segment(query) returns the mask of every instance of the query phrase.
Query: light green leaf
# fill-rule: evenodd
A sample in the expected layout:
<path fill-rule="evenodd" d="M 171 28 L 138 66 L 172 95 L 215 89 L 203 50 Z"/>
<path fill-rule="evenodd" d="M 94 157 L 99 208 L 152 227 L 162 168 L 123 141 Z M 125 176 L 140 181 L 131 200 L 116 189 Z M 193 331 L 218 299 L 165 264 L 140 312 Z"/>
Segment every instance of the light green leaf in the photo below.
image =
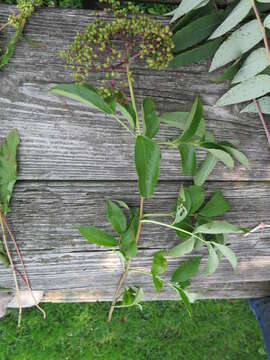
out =
<path fill-rule="evenodd" d="M 177 283 L 181 283 L 186 281 L 193 277 L 197 274 L 200 265 L 201 259 L 201 257 L 194 257 L 182 262 L 172 275 L 171 280 L 172 282 Z"/>
<path fill-rule="evenodd" d="M 202 186 L 204 183 L 206 181 L 213 170 L 218 160 L 217 161 L 217 157 L 210 153 L 209 152 L 206 157 L 199 169 L 194 177 L 194 181 L 195 185 L 200 186 Z"/>
<path fill-rule="evenodd" d="M 129 259 L 137 255 L 138 250 L 137 246 L 136 237 L 138 229 L 139 221 L 139 211 L 136 211 L 136 213 L 131 220 L 131 221 L 127 230 L 127 231 L 121 234 L 120 249 L 121 253 L 125 256 L 126 259 Z"/>
<path fill-rule="evenodd" d="M 184 52 L 177 55 L 171 60 L 169 65 L 170 67 L 174 67 L 188 65 L 198 62 L 198 61 L 211 58 L 215 53 L 219 46 L 223 40 L 223 38 L 218 38 L 214 40 L 206 42 L 206 43 L 195 48 Z"/>
<path fill-rule="evenodd" d="M 199 43 L 203 40 L 207 38 L 220 23 L 223 16 L 222 12 L 218 13 L 214 12 L 201 17 L 200 17 L 189 24 L 174 34 L 173 39 L 175 46 L 173 52 L 177 53 L 181 51 L 185 50 Z"/>
<path fill-rule="evenodd" d="M 196 133 L 199 127 L 200 122 L 202 119 L 203 111 L 203 107 L 201 101 L 199 97 L 197 97 L 192 107 L 191 112 L 187 120 L 184 130 L 179 139 L 180 142 L 185 143 L 183 142 L 188 142 Z"/>
<path fill-rule="evenodd" d="M 193 315 L 192 314 L 192 310 L 189 298 L 187 294 L 181 287 L 175 286 L 174 287 L 176 291 L 177 291 L 181 298 L 187 311 L 188 311 L 189 316 Z"/>
<path fill-rule="evenodd" d="M 98 94 L 94 88 L 89 85 L 83 84 L 84 85 L 78 84 L 60 84 L 62 85 L 57 85 L 51 88 L 51 92 L 60 95 L 64 96 L 71 99 L 76 100 L 89 106 L 90 107 L 98 109 L 108 114 L 113 114 L 114 112 L 113 108 Z"/>
<path fill-rule="evenodd" d="M 175 218 L 173 224 L 173 225 L 179 223 L 185 219 L 189 212 L 191 205 L 191 201 L 189 197 L 189 195 L 182 186 L 179 192 L 178 198 L 176 203 Z"/>
<path fill-rule="evenodd" d="M 191 207 L 189 212 L 192 214 L 194 213 L 200 208 L 204 201 L 205 197 L 205 192 L 200 186 L 194 185 L 190 185 L 186 190 L 187 194 L 188 193 L 191 200 Z"/>
<path fill-rule="evenodd" d="M 263 97 L 258 100 L 257 99 L 260 108 L 262 112 L 262 113 L 266 114 L 270 114 L 270 96 L 267 96 Z M 256 106 L 254 102 L 252 102 L 242 110 L 241 109 L 241 113 L 245 112 L 254 113 L 258 113 L 257 107 Z"/>
<path fill-rule="evenodd" d="M 254 99 L 262 96 L 266 94 L 270 91 L 270 76 L 266 75 L 258 75 L 237 85 L 232 88 L 217 101 L 216 106 L 225 106 L 243 102 Z"/>
<path fill-rule="evenodd" d="M 217 190 L 215 193 L 200 212 L 198 213 L 202 216 L 209 217 L 213 217 L 217 216 L 222 215 L 228 211 L 230 207 L 229 203 L 227 201 L 220 190 Z"/>
<path fill-rule="evenodd" d="M 178 148 L 181 156 L 182 168 L 182 175 L 187 176 L 191 176 L 195 174 L 197 161 L 196 160 L 196 153 L 195 148 L 193 145 L 189 144 L 180 144 Z"/>
<path fill-rule="evenodd" d="M 209 142 L 205 142 L 200 144 L 200 147 L 214 155 L 214 156 L 225 164 L 228 168 L 232 170 L 234 167 L 234 161 L 230 154 L 227 153 L 226 150 L 217 144 Z"/>
<path fill-rule="evenodd" d="M 81 235 L 82 236 L 91 243 L 96 244 L 101 246 L 110 247 L 117 246 L 118 242 L 114 237 L 103 230 L 96 228 L 92 226 L 80 226 L 78 229 Z"/>
<path fill-rule="evenodd" d="M 125 216 L 122 210 L 113 202 L 109 199 L 108 198 L 106 202 L 107 206 L 107 216 L 113 228 L 116 232 L 120 234 L 126 231 L 127 225 L 126 217 Z"/>
<path fill-rule="evenodd" d="M 262 40 L 262 34 L 257 20 L 252 20 L 238 29 L 226 40 L 222 44 L 217 51 L 212 61 L 211 66 L 209 72 L 213 71 L 220 67 L 225 65 L 238 58 L 252 48 Z"/>
<path fill-rule="evenodd" d="M 173 17 L 171 20 L 172 23 L 182 16 L 186 14 L 192 10 L 195 9 L 203 3 L 204 3 L 205 6 L 208 2 L 209 1 L 199 0 L 182 0 L 182 1 L 178 7 L 173 12 Z"/>
<path fill-rule="evenodd" d="M 164 251 L 157 251 L 159 252 L 155 253 L 153 260 L 151 271 L 153 275 L 161 275 L 166 271 L 167 267 L 167 261 L 164 256 Z"/>
<path fill-rule="evenodd" d="M 14 128 L 8 135 L 6 139 L 2 145 L 0 145 L 0 205 L 2 209 L 2 213 L 3 212 L 5 216 L 9 210 L 9 204 L 12 194 L 14 186 L 17 180 L 17 148 L 20 142 L 18 131 Z"/>
<path fill-rule="evenodd" d="M 159 166 L 161 154 L 158 146 L 155 142 L 150 139 L 143 136 L 137 136 L 135 148 L 135 157 L 136 169 L 138 176 L 138 185 L 141 196 L 147 198 L 153 195 L 158 178 L 159 170 Z"/>
<path fill-rule="evenodd" d="M 128 122 L 130 126 L 130 128 L 133 133 L 135 132 L 136 122 L 136 114 L 132 105 L 133 104 L 121 104 L 117 103 L 118 108 L 121 113 L 125 118 Z"/>
<path fill-rule="evenodd" d="M 192 237 L 187 240 L 179 244 L 166 252 L 167 257 L 168 256 L 177 257 L 182 256 L 189 253 L 193 250 L 195 241 L 196 240 Z"/>
<path fill-rule="evenodd" d="M 227 246 L 216 243 L 215 242 L 215 247 L 227 258 L 234 270 L 236 269 L 237 265 L 237 258 L 234 252 L 228 247 Z"/>
<path fill-rule="evenodd" d="M 241 0 L 237 5 L 231 12 L 224 21 L 214 32 L 210 37 L 209 39 L 213 39 L 219 37 L 223 35 L 232 29 L 237 25 L 247 16 L 249 12 L 252 7 L 252 3 L 251 0 Z"/>
<path fill-rule="evenodd" d="M 204 270 L 205 273 L 207 274 L 211 274 L 215 272 L 219 264 L 219 259 L 215 250 L 212 246 L 213 245 L 209 245 L 208 247 L 209 251 L 208 260 L 207 264 Z"/>
<path fill-rule="evenodd" d="M 249 79 L 258 74 L 268 67 L 269 65 L 269 61 L 265 48 L 260 48 L 255 50 L 249 55 L 236 75 L 231 83 L 235 83 L 242 82 Z"/>
<path fill-rule="evenodd" d="M 248 159 L 245 154 L 238 150 L 234 145 L 229 142 L 225 141 L 224 141 L 217 143 L 220 145 L 232 156 L 240 163 L 247 168 L 249 167 L 249 163 Z"/>
<path fill-rule="evenodd" d="M 244 233 L 243 229 L 242 229 L 235 225 L 224 221 L 215 220 L 204 224 L 199 226 L 195 229 L 194 233 L 211 234 L 220 234 L 239 233 Z"/>
<path fill-rule="evenodd" d="M 155 112 L 154 106 L 154 102 L 149 98 L 145 98 L 143 101 L 142 108 L 143 121 L 144 135 L 147 137 L 152 138 L 158 133 L 160 126 L 160 121 L 158 117 Z"/>
<path fill-rule="evenodd" d="M 25 22 L 22 23 L 24 24 L 19 25 L 18 29 L 17 29 L 15 34 L 7 44 L 5 52 L 0 57 L 0 69 L 4 66 L 8 64 L 8 63 L 12 57 L 17 43 L 21 36 L 23 31 Z"/>
<path fill-rule="evenodd" d="M 270 15 L 269 15 L 265 18 L 264 22 L 264 26 L 269 29 L 270 29 Z"/>
<path fill-rule="evenodd" d="M 167 124 L 169 126 L 175 127 L 178 128 L 182 130 L 185 128 L 185 125 L 189 116 L 189 113 L 187 112 L 166 112 L 168 113 L 164 113 L 159 116 L 160 121 Z"/>

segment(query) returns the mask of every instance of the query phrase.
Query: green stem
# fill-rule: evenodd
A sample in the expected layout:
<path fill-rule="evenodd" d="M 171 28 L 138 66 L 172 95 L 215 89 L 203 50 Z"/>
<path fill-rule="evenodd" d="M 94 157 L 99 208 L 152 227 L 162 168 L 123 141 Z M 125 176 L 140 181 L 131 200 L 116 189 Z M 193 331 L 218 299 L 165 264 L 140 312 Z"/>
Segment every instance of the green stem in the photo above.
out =
<path fill-rule="evenodd" d="M 133 88 L 132 79 L 130 69 L 128 63 L 126 66 L 127 74 L 127 76 L 130 93 L 132 103 L 136 116 L 136 123 L 138 134 L 141 135 L 140 125 L 138 113 L 136 105 L 134 93 Z"/>
<path fill-rule="evenodd" d="M 144 214 L 144 218 L 151 217 L 173 217 L 174 215 L 174 213 L 170 212 L 172 213 L 152 213 Z"/>
<path fill-rule="evenodd" d="M 180 231 L 186 234 L 196 238 L 206 244 L 208 244 L 210 243 L 206 241 L 200 237 L 196 235 L 195 234 L 181 228 L 179 228 L 175 226 L 160 222 L 152 220 L 143 220 L 140 222 L 145 223 L 150 223 L 162 226 L 178 231 Z"/>
<path fill-rule="evenodd" d="M 159 145 L 165 145 L 173 147 L 176 147 L 177 149 L 177 145 L 170 141 L 166 141 L 162 140 L 163 141 L 157 141 L 156 143 Z"/>
<path fill-rule="evenodd" d="M 152 273 L 145 271 L 133 268 L 131 268 L 130 267 L 129 272 L 134 272 L 139 273 L 152 277 Z M 162 282 L 173 288 L 175 290 L 176 290 L 174 286 L 170 281 L 166 281 L 166 280 L 157 275 L 154 276 Z"/>
<path fill-rule="evenodd" d="M 117 115 L 112 115 L 115 120 L 123 127 L 135 138 L 136 138 L 136 137 L 125 123 L 120 119 L 119 119 Z"/>

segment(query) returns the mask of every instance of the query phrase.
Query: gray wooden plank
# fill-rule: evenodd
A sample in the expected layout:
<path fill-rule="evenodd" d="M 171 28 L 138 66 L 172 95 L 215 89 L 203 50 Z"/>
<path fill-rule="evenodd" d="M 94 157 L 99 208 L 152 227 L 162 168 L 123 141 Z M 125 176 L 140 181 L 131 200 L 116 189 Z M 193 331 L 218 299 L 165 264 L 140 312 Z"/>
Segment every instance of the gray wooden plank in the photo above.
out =
<path fill-rule="evenodd" d="M 133 206 L 138 205 L 138 195 L 134 182 L 38 182 L 18 182 L 12 206 L 13 211 L 9 216 L 9 222 L 13 227 L 23 254 L 28 273 L 34 289 L 75 291 L 77 289 L 90 292 L 89 297 L 98 300 L 108 300 L 111 296 L 118 277 L 120 276 L 121 268 L 118 256 L 109 249 L 105 251 L 79 238 L 76 228 L 78 224 L 92 224 L 109 229 L 105 214 L 104 197 L 108 195 L 115 199 L 123 199 Z M 241 296 L 254 296 L 255 286 L 249 290 L 247 283 L 266 282 L 270 280 L 269 231 L 262 234 L 253 234 L 246 238 L 242 236 L 230 236 L 230 242 L 239 259 L 238 271 L 233 272 L 228 262 L 224 259 L 216 273 L 211 276 L 200 275 L 192 281 L 194 290 L 209 288 L 202 293 L 202 297 L 214 296 L 214 289 L 217 285 L 217 295 L 226 297 Z M 225 195 L 229 198 L 231 209 L 227 219 L 245 226 L 253 226 L 262 221 L 266 220 L 270 210 L 269 183 L 222 183 L 211 183 L 207 184 L 209 194 L 218 187 L 222 186 Z M 150 269 L 153 253 L 158 249 L 170 247 L 178 242 L 177 237 L 170 231 L 151 226 L 144 226 L 141 239 L 138 258 L 134 259 L 134 266 L 145 269 Z M 153 199 L 146 202 L 146 211 L 168 211 L 176 196 L 179 186 L 178 182 L 161 182 Z M 144 286 L 151 299 L 158 299 L 152 288 L 151 279 L 133 274 L 130 278 L 130 284 L 140 283 Z M 12 273 L 0 266 L 0 286 L 13 287 Z M 168 275 L 179 265 L 179 259 L 170 259 Z M 172 295 L 167 289 L 162 297 L 170 299 Z M 203 266 L 207 259 L 204 255 Z M 234 289 L 239 289 L 234 293 L 230 292 Z M 199 254 L 206 255 L 204 250 Z M 58 299 L 62 296 L 59 292 Z"/>
<path fill-rule="evenodd" d="M 0 123 L 1 137 L 6 135 L 11 128 L 18 127 L 22 137 L 22 144 L 20 148 L 20 179 L 81 180 L 111 179 L 116 180 L 131 180 L 136 178 L 133 161 L 133 144 L 128 135 L 108 117 L 74 102 L 49 94 L 48 90 L 55 83 L 73 81 L 70 72 L 64 69 L 62 61 L 58 55 L 59 51 L 71 40 L 77 31 L 85 29 L 88 22 L 94 19 L 93 13 L 86 11 L 44 9 L 36 12 L 31 18 L 26 28 L 26 35 L 44 44 L 47 48 L 33 49 L 24 41 L 20 41 L 11 62 L 0 75 Z M 134 70 L 136 81 L 135 91 L 140 102 L 143 96 L 151 96 L 156 102 L 159 111 L 189 110 L 196 94 L 201 94 L 205 107 L 205 118 L 210 129 L 221 139 L 229 139 L 249 156 L 251 165 L 248 171 L 241 166 L 231 173 L 220 164 L 211 176 L 212 180 L 270 180 L 270 157 L 263 129 L 257 117 L 239 114 L 239 107 L 215 108 L 214 103 L 227 88 L 228 84 L 215 84 L 208 73 L 208 64 L 203 62 L 199 64 L 175 70 L 151 71 L 143 69 L 141 64 L 137 63 Z M 177 151 L 164 151 L 160 175 L 161 179 L 179 179 L 179 156 Z M 161 138 L 170 138 L 175 134 L 175 130 L 162 127 Z M 6 18 L 12 7 L 1 6 L 0 23 Z M 98 82 L 103 75 L 96 73 L 94 83 Z"/>

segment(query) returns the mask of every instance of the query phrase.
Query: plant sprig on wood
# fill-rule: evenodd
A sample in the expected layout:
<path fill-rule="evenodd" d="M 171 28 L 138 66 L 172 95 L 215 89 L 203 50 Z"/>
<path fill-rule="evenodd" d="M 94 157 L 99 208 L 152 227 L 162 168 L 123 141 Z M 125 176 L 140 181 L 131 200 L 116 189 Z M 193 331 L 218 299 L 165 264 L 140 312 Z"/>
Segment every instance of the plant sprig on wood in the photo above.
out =
<path fill-rule="evenodd" d="M 77 34 L 74 41 L 62 55 L 71 66 L 79 83 L 58 85 L 52 88 L 52 92 L 86 104 L 111 116 L 131 135 L 135 143 L 134 151 L 135 165 L 138 177 L 138 187 L 140 195 L 139 207 L 131 210 L 126 202 L 106 199 L 107 216 L 114 233 L 114 235 L 91 225 L 80 225 L 79 233 L 92 244 L 117 249 L 124 269 L 116 288 L 108 317 L 110 322 L 115 307 L 139 306 L 144 292 L 139 286 L 122 289 L 129 272 L 139 272 L 152 277 L 154 285 L 159 292 L 165 283 L 174 289 L 183 301 L 189 313 L 192 313 L 190 304 L 197 296 L 188 290 L 191 278 L 197 274 L 201 261 L 201 257 L 193 257 L 181 263 L 169 280 L 163 276 L 167 268 L 167 262 L 170 257 L 179 257 L 203 246 L 209 249 L 208 262 L 205 269 L 205 273 L 214 273 L 222 257 L 226 257 L 235 269 L 237 261 L 235 254 L 226 244 L 227 235 L 231 233 L 244 233 L 245 229 L 215 218 L 222 215 L 230 208 L 222 192 L 218 191 L 205 203 L 205 191 L 201 186 L 209 176 L 218 161 L 223 162 L 229 169 L 233 169 L 235 158 L 247 167 L 248 161 L 245 155 L 228 142 L 215 140 L 213 134 L 207 131 L 203 117 L 203 105 L 197 97 L 190 113 L 176 112 L 157 114 L 154 103 L 150 98 L 145 98 L 141 105 L 141 118 L 137 109 L 134 92 L 132 66 L 136 57 L 145 61 L 147 67 L 158 68 L 167 67 L 172 57 L 171 51 L 173 47 L 172 35 L 168 27 L 164 27 L 156 20 L 135 12 L 131 18 L 125 13 L 121 13 L 120 17 L 105 24 L 98 21 L 89 25 L 85 33 Z M 183 173 L 193 177 L 195 184 L 188 187 L 180 187 L 178 196 L 169 213 L 147 214 L 144 210 L 144 202 L 153 196 L 158 180 L 161 155 L 161 146 L 177 148 L 181 156 Z M 168 228 L 175 233 L 181 240 L 178 245 L 158 252 L 154 255 L 151 272 L 131 267 L 132 259 L 137 256 L 142 227 L 149 223 Z M 103 88 L 97 89 L 80 81 L 87 80 L 97 68 L 109 74 Z M 162 122 L 168 125 L 183 130 L 173 139 L 155 140 Z M 206 151 L 206 156 L 201 166 L 197 169 L 196 148 Z M 114 79 L 113 73 L 118 73 L 127 83 L 129 95 Z M 123 40 L 117 51 L 113 46 L 116 40 Z M 164 222 L 158 218 L 166 218 L 170 221 Z M 124 37 L 122 29 L 126 29 Z"/>

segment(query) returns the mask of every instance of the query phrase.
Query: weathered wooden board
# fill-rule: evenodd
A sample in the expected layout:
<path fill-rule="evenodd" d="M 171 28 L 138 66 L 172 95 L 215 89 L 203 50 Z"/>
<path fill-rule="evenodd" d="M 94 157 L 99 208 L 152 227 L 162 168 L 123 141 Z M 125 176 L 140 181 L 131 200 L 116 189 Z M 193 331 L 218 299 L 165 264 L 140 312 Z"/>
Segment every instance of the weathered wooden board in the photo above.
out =
<path fill-rule="evenodd" d="M 70 72 L 64 68 L 58 53 L 70 41 L 78 30 L 83 30 L 94 17 L 90 11 L 70 11 L 43 9 L 35 13 L 26 27 L 26 35 L 42 43 L 46 48 L 31 48 L 25 41 L 20 41 L 11 62 L 0 75 L 0 138 L 4 137 L 11 128 L 18 127 L 22 140 L 19 153 L 20 175 L 12 203 L 13 210 L 8 219 L 13 228 L 24 257 L 33 288 L 46 290 L 45 301 L 81 301 L 110 300 L 121 271 L 119 259 L 111 250 L 104 251 L 80 238 L 76 229 L 79 224 L 92 224 L 109 229 L 105 214 L 105 196 L 125 200 L 132 206 L 138 206 L 138 195 L 133 158 L 133 144 L 128 135 L 108 117 L 79 104 L 50 94 L 49 89 L 53 84 L 73 81 Z M 227 88 L 227 84 L 215 84 L 207 72 L 208 64 L 204 63 L 176 70 L 168 69 L 160 72 L 145 70 L 139 62 L 135 67 L 136 91 L 139 101 L 146 95 L 156 100 L 158 111 L 189 110 L 196 94 L 201 94 L 205 107 L 205 118 L 210 129 L 220 138 L 230 139 L 248 155 L 251 164 L 249 171 L 238 165 L 234 172 L 230 172 L 221 165 L 217 166 L 207 186 L 209 196 L 216 188 L 221 188 L 231 204 L 231 210 L 227 216 L 227 220 L 249 227 L 268 221 L 270 210 L 270 153 L 267 148 L 264 132 L 257 118 L 239 114 L 239 107 L 221 108 L 212 107 L 216 100 Z M 247 237 L 231 236 L 230 241 L 239 258 L 238 271 L 233 272 L 228 262 L 224 259 L 217 273 L 211 276 L 200 275 L 194 279 L 192 286 L 194 290 L 199 290 L 202 297 L 246 297 L 270 294 L 270 232 Z M 185 179 L 180 177 L 180 162 L 178 153 L 171 150 L 164 152 L 161 167 L 160 180 L 155 196 L 146 203 L 145 210 L 149 212 L 170 210 L 181 184 Z M 138 259 L 134 260 L 134 267 L 149 269 L 153 252 L 176 244 L 178 240 L 173 232 L 150 225 L 143 228 Z M 130 274 L 129 284 L 142 284 L 145 290 L 145 299 L 174 299 L 175 295 L 168 289 L 157 295 L 153 289 L 150 278 L 136 274 Z M 0 286 L 14 287 L 10 271 L 0 267 Z M 15 7 L 0 6 L 0 24 Z M 161 138 L 170 138 L 175 134 L 174 130 L 162 127 Z M 169 275 L 179 263 L 179 259 L 171 259 L 169 265 Z M 96 73 L 94 83 L 98 82 L 102 75 Z M 0 40 L 7 41 L 7 34 Z M 207 255 L 204 249 L 200 254 Z"/>
<path fill-rule="evenodd" d="M 109 179 L 136 180 L 133 160 L 133 144 L 129 135 L 110 118 L 79 104 L 49 93 L 50 87 L 55 83 L 72 81 L 70 71 L 64 69 L 62 61 L 59 56 L 59 52 L 73 37 L 76 31 L 85 29 L 88 22 L 94 19 L 90 11 L 64 11 L 47 9 L 39 11 L 34 14 L 26 28 L 26 35 L 43 43 L 46 48 L 32 48 L 25 41 L 21 41 L 10 64 L 0 75 L 1 136 L 5 136 L 12 127 L 18 127 L 23 140 L 20 151 L 20 179 L 81 180 L 98 180 Z M 159 111 L 189 110 L 196 95 L 200 94 L 205 105 L 205 116 L 208 128 L 213 130 L 217 138 L 232 139 L 234 144 L 238 146 L 248 155 L 251 164 L 249 172 L 240 166 L 233 172 L 228 171 L 221 163 L 210 178 L 217 180 L 270 180 L 270 154 L 267 148 L 264 132 L 257 117 L 240 115 L 238 107 L 224 108 L 213 107 L 217 99 L 226 89 L 228 85 L 214 83 L 207 71 L 209 64 L 202 64 L 175 70 L 154 71 L 144 70 L 140 64 L 135 65 L 136 90 L 139 100 L 144 96 L 150 96 L 155 100 Z M 160 179 L 179 179 L 179 154 L 175 151 L 164 151 L 161 167 Z M 176 134 L 178 130 L 162 128 L 161 138 L 170 138 Z M 10 11 L 11 7 L 1 7 L 0 23 Z M 96 78 L 101 78 L 103 74 L 96 74 Z"/>

